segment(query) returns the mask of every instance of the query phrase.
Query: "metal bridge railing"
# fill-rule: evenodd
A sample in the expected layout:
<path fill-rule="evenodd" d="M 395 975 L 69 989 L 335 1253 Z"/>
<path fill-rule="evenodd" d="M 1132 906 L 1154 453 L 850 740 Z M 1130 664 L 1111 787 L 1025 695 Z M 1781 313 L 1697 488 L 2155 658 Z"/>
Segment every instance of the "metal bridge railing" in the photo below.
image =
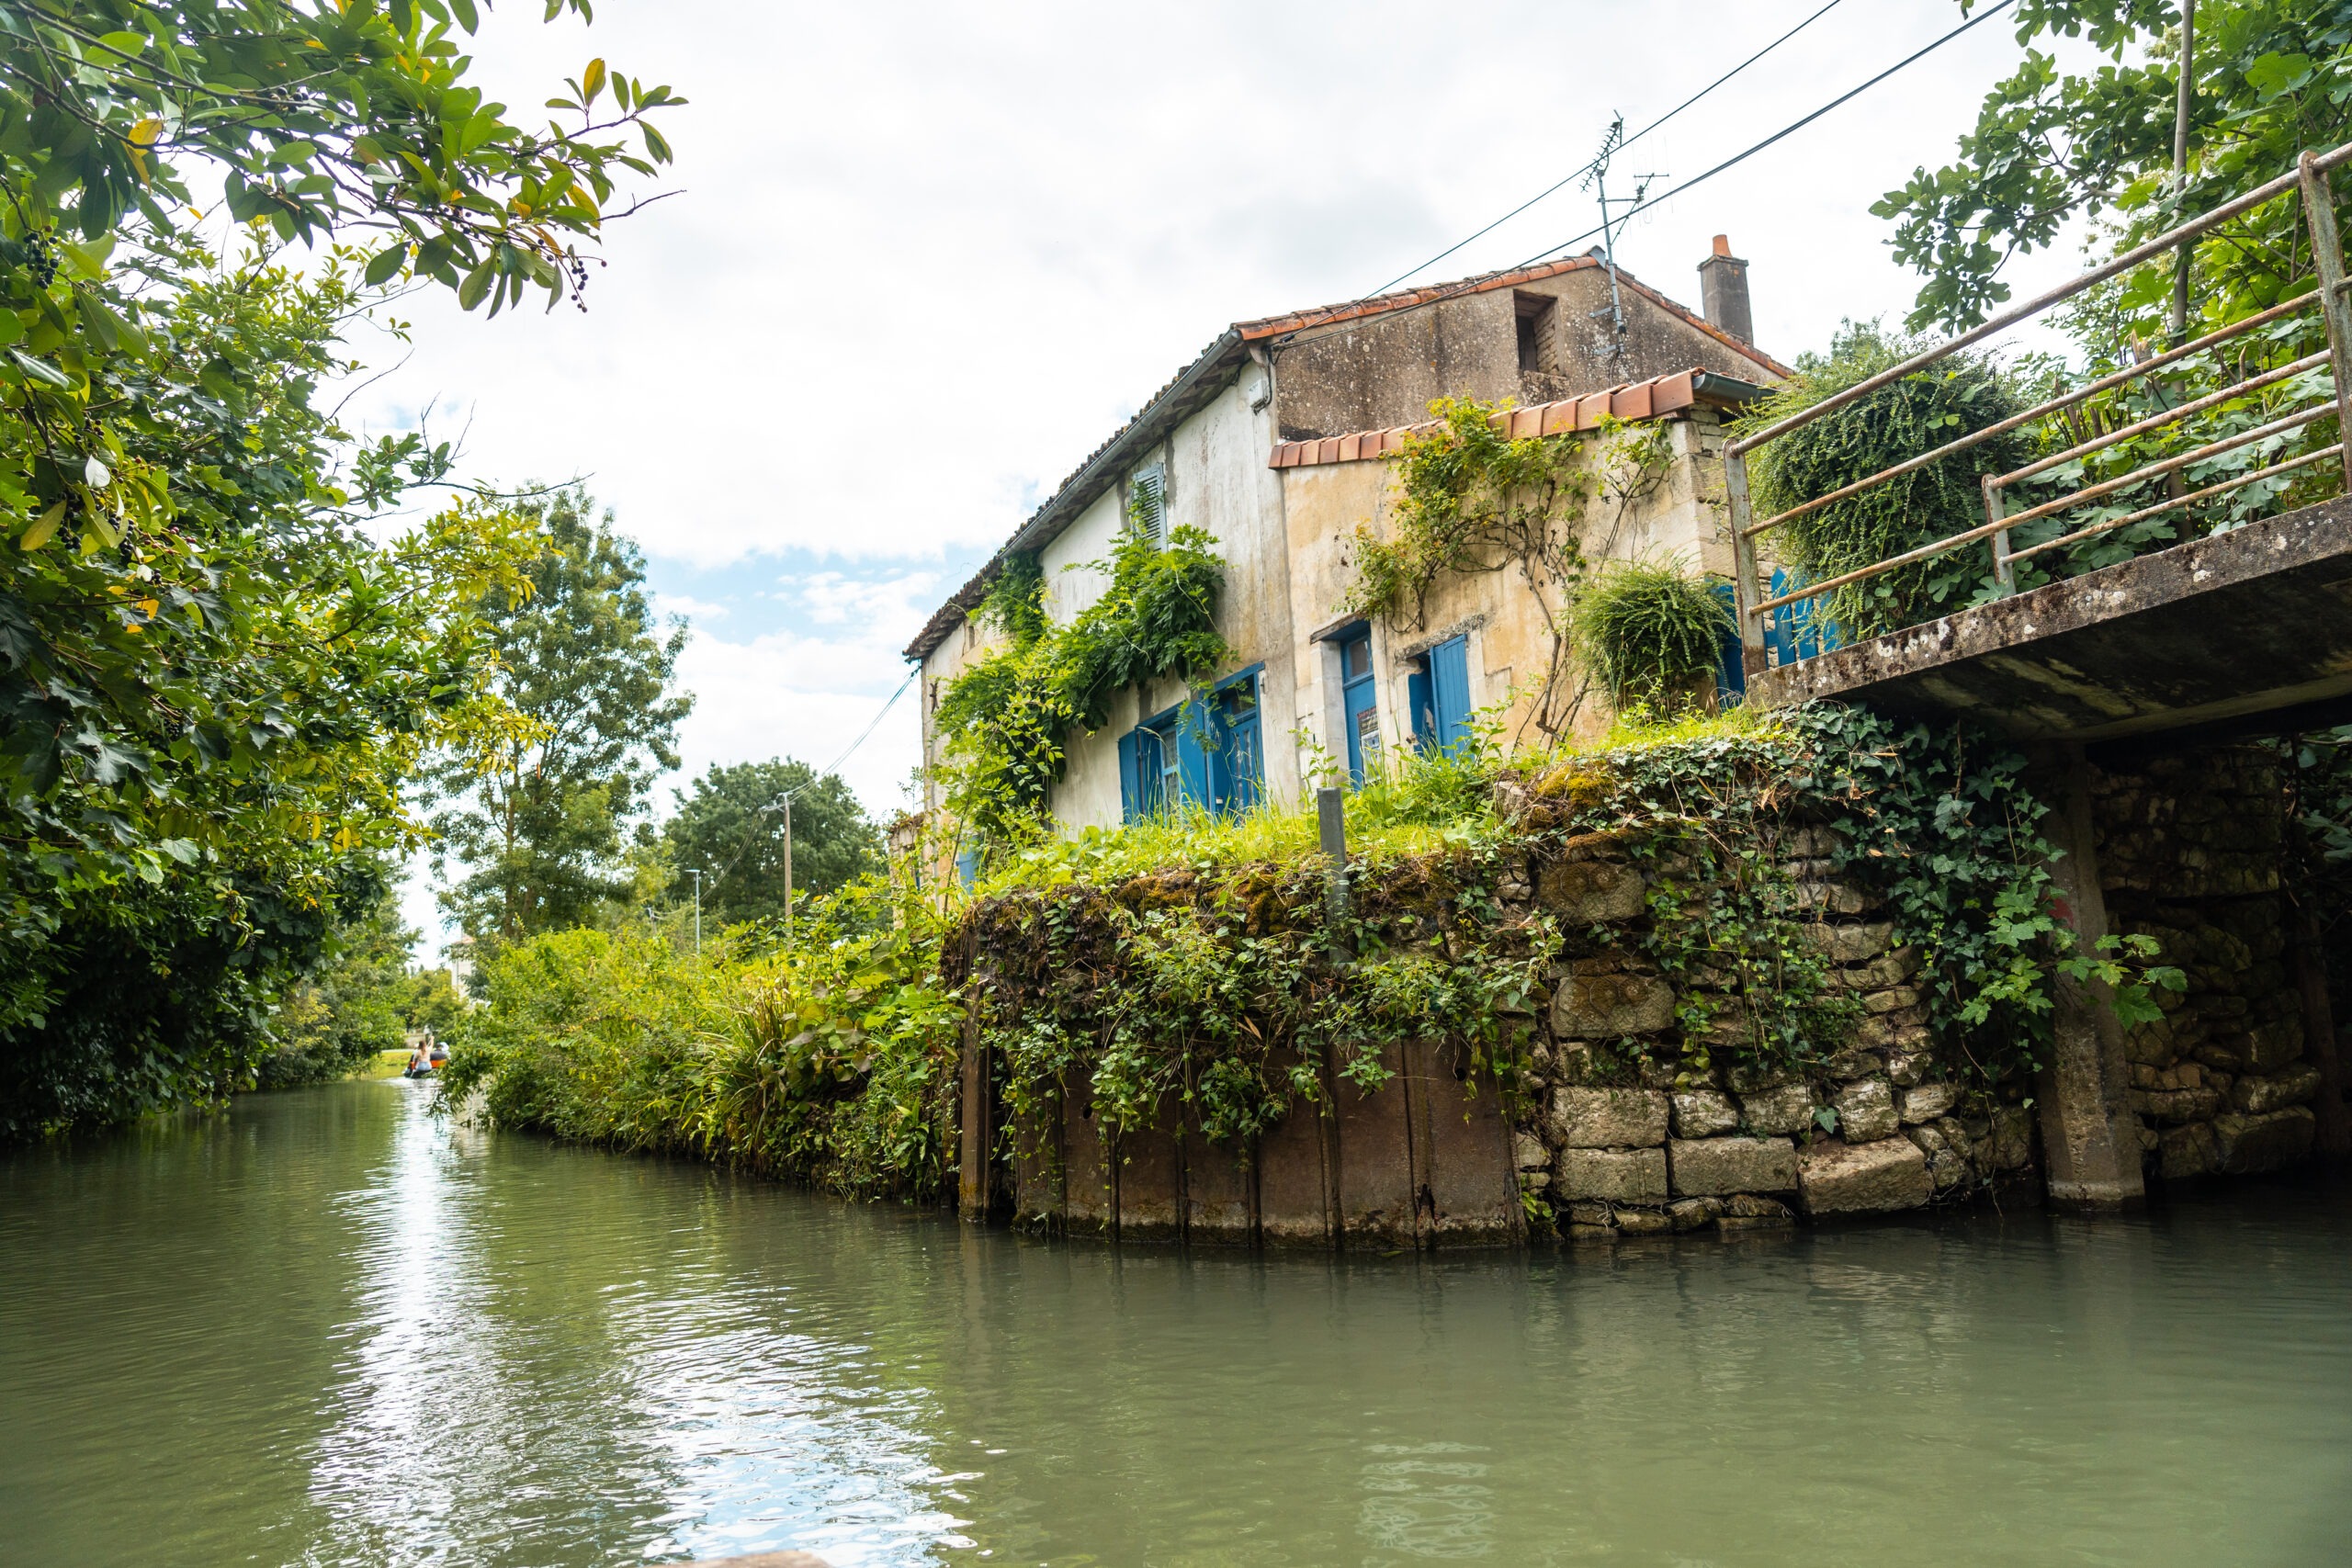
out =
<path fill-rule="evenodd" d="M 1744 660 L 1750 674 L 1766 668 L 1766 615 L 1903 567 L 1988 540 L 1995 581 L 2004 590 L 2014 586 L 2014 564 L 2328 458 L 2340 458 L 2348 491 L 2352 485 L 2352 382 L 2345 366 L 2352 352 L 2352 308 L 2327 172 L 2352 160 L 2352 143 L 2324 153 L 2305 151 L 2295 170 L 2199 216 L 1990 321 L 1729 445 L 1726 453 L 1726 491 L 1733 536 L 1736 604 Z M 2300 197 L 2312 242 L 2317 288 L 1761 521 L 1753 519 L 1746 458 L 1770 443 L 2103 283 L 2195 240 L 2233 218 L 2289 194 Z M 1983 477 L 1984 523 L 1865 567 L 1766 597 L 1759 574 L 1758 539 L 1785 524 L 2193 357 L 2273 322 L 2315 308 L 2322 313 L 2328 347 L 2042 457 L 2011 472 Z M 2007 492 L 2062 465 L 2214 409 L 2323 366 L 2333 374 L 2333 395 L 2262 424 L 2009 513 Z M 2337 419 L 2337 442 L 2012 551 L 2011 529 L 2064 513 L 2233 450 L 2287 433 L 2332 415 Z"/>

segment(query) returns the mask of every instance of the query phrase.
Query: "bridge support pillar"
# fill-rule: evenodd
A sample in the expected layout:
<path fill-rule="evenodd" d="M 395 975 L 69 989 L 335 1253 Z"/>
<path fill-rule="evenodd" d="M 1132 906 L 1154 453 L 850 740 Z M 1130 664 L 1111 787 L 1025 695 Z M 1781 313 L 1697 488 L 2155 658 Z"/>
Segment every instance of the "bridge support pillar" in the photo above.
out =
<path fill-rule="evenodd" d="M 2053 977 L 2053 1049 L 2037 1079 L 2036 1093 L 2045 1160 L 2048 1195 L 2055 1204 L 2109 1209 L 2137 1202 L 2145 1197 L 2138 1119 L 2130 1105 L 2122 1030 L 2105 986 Z M 2051 867 L 2062 917 L 2073 929 L 2080 950 L 2090 951 L 2108 930 L 2092 818 L 2090 769 L 2081 744 L 2054 748 L 2049 776 L 2057 795 L 2043 830 L 2061 855 Z"/>

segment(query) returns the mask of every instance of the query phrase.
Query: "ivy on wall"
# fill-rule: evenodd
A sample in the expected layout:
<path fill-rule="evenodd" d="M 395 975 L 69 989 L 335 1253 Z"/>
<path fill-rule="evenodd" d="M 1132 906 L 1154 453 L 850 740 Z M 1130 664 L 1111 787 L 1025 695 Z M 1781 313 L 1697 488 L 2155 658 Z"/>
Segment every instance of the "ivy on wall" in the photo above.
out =
<path fill-rule="evenodd" d="M 1089 564 L 1110 581 L 1101 598 L 1058 626 L 1045 610 L 1046 580 L 1034 555 L 1014 554 L 975 614 L 1005 634 L 1005 639 L 949 682 L 936 711 L 949 810 L 990 845 L 1034 839 L 1048 820 L 1050 791 L 1066 773 L 1066 741 L 1072 728 L 1095 730 L 1107 722 L 1112 702 L 1121 692 L 1170 677 L 1198 683 L 1233 660 L 1215 621 L 1226 568 L 1211 536 L 1199 528 L 1175 527 L 1161 546 L 1131 518 L 1107 559 Z"/>
<path fill-rule="evenodd" d="M 1533 699 L 1532 726 L 1545 736 L 1558 733 L 1573 716 L 1579 697 L 1566 678 L 1568 646 L 1566 611 L 1587 570 L 1584 541 L 1600 502 L 1611 507 L 1611 525 L 1631 501 L 1646 492 L 1664 472 L 1670 450 L 1663 425 L 1603 421 L 1597 446 L 1574 434 L 1510 438 L 1505 403 L 1487 403 L 1472 398 L 1443 398 L 1429 405 L 1439 427 L 1409 436 L 1394 467 L 1395 492 L 1384 531 L 1359 523 L 1354 540 L 1356 579 L 1341 607 L 1416 630 L 1425 624 L 1430 593 L 1444 579 L 1514 570 L 1535 599 L 1551 631 L 1551 656 Z"/>

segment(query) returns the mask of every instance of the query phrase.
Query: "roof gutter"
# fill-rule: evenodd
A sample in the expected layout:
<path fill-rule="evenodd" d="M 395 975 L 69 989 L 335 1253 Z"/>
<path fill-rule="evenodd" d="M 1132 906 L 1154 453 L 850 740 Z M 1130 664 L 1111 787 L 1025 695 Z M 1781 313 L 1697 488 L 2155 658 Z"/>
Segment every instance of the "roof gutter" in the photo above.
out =
<path fill-rule="evenodd" d="M 1220 384 L 1222 375 L 1238 368 L 1242 336 L 1238 329 L 1228 328 L 1056 491 L 1000 550 L 998 559 L 1012 552 L 1040 549 L 1059 535 L 1143 449 L 1154 445 Z"/>

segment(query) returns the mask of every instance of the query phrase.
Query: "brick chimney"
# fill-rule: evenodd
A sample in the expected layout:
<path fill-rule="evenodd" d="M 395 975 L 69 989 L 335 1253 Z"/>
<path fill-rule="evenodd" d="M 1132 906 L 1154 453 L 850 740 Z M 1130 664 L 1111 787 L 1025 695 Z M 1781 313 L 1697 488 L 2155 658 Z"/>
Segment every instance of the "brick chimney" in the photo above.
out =
<path fill-rule="evenodd" d="M 1712 324 L 1744 344 L 1753 344 L 1753 327 L 1747 275 L 1747 262 L 1731 255 L 1727 236 L 1717 234 L 1713 240 L 1713 254 L 1699 265 L 1703 316 Z"/>

